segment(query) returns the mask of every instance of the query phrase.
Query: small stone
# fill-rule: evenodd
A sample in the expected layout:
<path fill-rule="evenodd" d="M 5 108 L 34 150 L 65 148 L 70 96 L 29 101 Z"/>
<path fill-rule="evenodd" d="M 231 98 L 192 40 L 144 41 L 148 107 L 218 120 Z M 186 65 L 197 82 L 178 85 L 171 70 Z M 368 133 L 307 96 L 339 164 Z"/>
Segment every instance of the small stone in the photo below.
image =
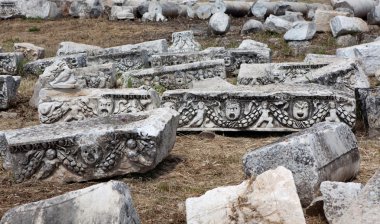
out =
<path fill-rule="evenodd" d="M 37 219 L 39 223 L 59 223 L 63 221 L 69 223 L 132 223 L 139 224 L 140 220 L 133 204 L 131 193 L 128 186 L 122 182 L 116 181 L 108 181 L 110 182 L 97 184 L 83 189 L 66 193 L 56 197 L 23 205 L 13 208 L 6 212 L 0 221 L 0 223 L 34 223 Z"/>
<path fill-rule="evenodd" d="M 295 22 L 290 30 L 289 30 L 285 33 L 284 38 L 287 41 L 302 41 L 309 40 L 313 38 L 316 32 L 316 26 L 314 22 Z"/>
<path fill-rule="evenodd" d="M 242 29 L 241 32 L 243 34 L 254 33 L 262 31 L 264 28 L 263 24 L 259 21 L 252 19 L 250 19 L 244 24 Z"/>
<path fill-rule="evenodd" d="M 361 190 L 362 186 L 360 183 L 347 183 L 339 182 L 323 181 L 320 186 L 320 190 L 323 196 L 323 202 L 324 200 L 323 207 L 325 216 L 329 223 L 334 223 L 342 216 L 345 211 L 356 198 Z"/>
<path fill-rule="evenodd" d="M 310 48 L 311 43 L 308 41 L 290 41 L 287 43 L 290 48 L 291 48 L 293 57 L 294 56 L 297 56 L 302 55 L 307 53 Z"/>
<path fill-rule="evenodd" d="M 41 47 L 39 47 L 29 43 L 16 43 L 15 42 L 14 47 L 15 52 L 19 52 L 23 53 L 24 58 L 31 61 L 44 58 L 45 54 L 45 49 Z"/>
<path fill-rule="evenodd" d="M 199 133 L 198 137 L 203 140 L 204 139 L 214 139 L 216 136 L 214 132 L 208 131 L 201 131 L 203 132 Z"/>
<path fill-rule="evenodd" d="M 210 20 L 209 21 L 209 28 L 213 34 L 217 35 L 221 35 L 225 34 L 229 31 L 230 27 L 231 21 L 230 17 L 226 14 L 221 12 L 218 12 L 211 16 Z"/>
<path fill-rule="evenodd" d="M 338 46 L 342 47 L 346 47 L 356 45 L 358 44 L 358 40 L 357 37 L 349 34 L 347 35 L 337 37 L 336 42 Z"/>
<path fill-rule="evenodd" d="M 368 32 L 369 28 L 366 22 L 363 20 L 359 18 L 353 17 L 337 16 L 330 20 L 330 26 L 334 37 L 337 37 L 342 35 L 360 33 Z"/>

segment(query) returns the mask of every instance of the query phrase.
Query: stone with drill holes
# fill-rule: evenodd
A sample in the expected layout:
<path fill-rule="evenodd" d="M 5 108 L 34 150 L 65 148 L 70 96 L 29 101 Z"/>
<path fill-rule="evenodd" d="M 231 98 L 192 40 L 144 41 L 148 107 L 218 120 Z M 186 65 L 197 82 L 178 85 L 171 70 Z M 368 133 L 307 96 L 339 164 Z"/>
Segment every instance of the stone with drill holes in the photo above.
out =
<path fill-rule="evenodd" d="M 330 122 L 323 122 L 301 132 L 293 134 L 283 138 L 272 144 L 259 148 L 247 153 L 243 158 L 243 164 L 245 173 L 249 176 L 255 176 L 259 175 L 267 170 L 272 169 L 278 166 L 283 166 L 292 171 L 297 188 L 298 193 L 303 207 L 308 206 L 318 194 L 320 184 L 324 181 L 346 181 L 356 176 L 359 170 L 360 157 L 356 138 L 350 127 L 341 122 L 334 123 Z"/>
<path fill-rule="evenodd" d="M 23 59 L 23 54 L 18 52 L 14 53 L 0 53 L 0 75 L 17 75 L 18 72 L 20 68 L 18 67 L 21 66 L 24 58 Z"/>
<path fill-rule="evenodd" d="M 4 75 L 0 75 L 0 110 L 4 110 L 9 108 L 10 105 L 15 104 L 16 97 L 17 93 L 17 90 L 19 86 L 21 81 L 21 77 L 17 76 Z"/>
<path fill-rule="evenodd" d="M 143 173 L 153 169 L 169 154 L 175 143 L 178 120 L 178 113 L 173 110 L 161 108 L 151 111 L 104 117 L 93 118 L 81 121 L 64 122 L 46 125 L 41 125 L 20 129 L 3 131 L 0 135 L 4 133 L 8 145 L 0 151 L 5 151 L 4 167 L 11 170 L 17 183 L 32 179 L 37 179 L 56 182 L 79 182 L 113 177 L 133 173 Z"/>
<path fill-rule="evenodd" d="M 0 221 L 1 224 L 10 223 L 33 223 L 37 220 L 41 223 L 60 223 L 63 221 L 69 223 L 129 223 L 140 224 L 139 218 L 133 203 L 132 197 L 129 188 L 125 183 L 118 181 L 108 181 L 110 182 L 97 184 L 83 189 L 69 192 L 62 195 L 47 199 L 22 205 L 11 209 L 6 212 Z"/>
<path fill-rule="evenodd" d="M 160 103 L 160 99 L 156 91 L 152 90 L 136 89 L 81 89 L 83 90 L 76 89 L 56 90 L 42 89 L 40 92 L 40 102 L 38 106 L 38 110 L 40 122 L 48 124 L 58 122 L 66 122 L 85 119 L 95 117 L 101 117 L 152 110 L 159 107 Z"/>

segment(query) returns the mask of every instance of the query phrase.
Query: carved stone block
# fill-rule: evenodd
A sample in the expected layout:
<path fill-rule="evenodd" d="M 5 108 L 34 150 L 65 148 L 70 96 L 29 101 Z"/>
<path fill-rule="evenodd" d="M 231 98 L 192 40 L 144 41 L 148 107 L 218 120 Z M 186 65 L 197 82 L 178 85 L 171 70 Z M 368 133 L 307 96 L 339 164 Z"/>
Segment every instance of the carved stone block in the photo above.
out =
<path fill-rule="evenodd" d="M 198 62 L 169 66 L 140 70 L 125 72 L 123 75 L 124 83 L 124 87 L 134 87 L 136 88 L 145 85 L 153 87 L 161 87 L 165 89 L 186 89 L 191 87 L 191 82 L 195 80 L 201 80 L 209 78 L 218 77 L 225 79 L 226 77 L 224 61 L 220 59 L 214 60 Z"/>
<path fill-rule="evenodd" d="M 213 86 L 216 80 L 208 80 L 209 85 L 200 85 L 206 87 L 183 90 L 175 90 L 163 92 L 162 101 L 162 106 L 175 109 L 180 113 L 179 130 L 184 131 L 280 131 L 288 132 L 291 131 L 296 131 L 310 127 L 322 121 L 343 122 L 352 127 L 355 123 L 355 99 L 353 94 L 336 90 L 323 86 L 313 84 L 295 85 L 274 85 L 258 86 L 254 88 L 246 87 L 225 86 L 220 84 Z"/>
<path fill-rule="evenodd" d="M 0 75 L 0 110 L 8 109 L 9 106 L 14 103 L 17 94 L 17 90 L 19 86 L 21 81 L 21 77 L 17 76 L 4 75 Z"/>
<path fill-rule="evenodd" d="M 133 204 L 132 196 L 129 188 L 125 183 L 118 181 L 110 181 L 106 183 L 100 183 L 80 190 L 72 191 L 56 197 L 47 199 L 18 206 L 7 211 L 0 221 L 0 223 L 59 223 L 63 222 L 70 223 L 118 223 L 141 224 L 136 210 Z"/>
<path fill-rule="evenodd" d="M 19 6 L 20 1 L 16 0 L 4 0 L 0 1 L 0 19 L 7 19 L 19 17 L 22 17 L 23 15 Z"/>
<path fill-rule="evenodd" d="M 183 52 L 188 52 L 197 51 L 201 50 L 201 45 L 197 42 L 194 40 L 194 36 L 193 31 L 189 30 L 189 31 L 176 32 L 172 34 L 172 40 L 173 44 L 169 47 L 168 51 L 171 52 L 178 52 L 176 53 Z"/>
<path fill-rule="evenodd" d="M 16 43 L 15 42 L 14 47 L 15 52 L 19 52 L 23 53 L 24 58 L 25 58 L 30 61 L 44 58 L 45 54 L 45 49 L 41 47 L 39 47 L 33 44 L 29 43 Z"/>
<path fill-rule="evenodd" d="M 259 175 L 267 170 L 282 166 L 292 171 L 300 200 L 303 207 L 308 206 L 318 194 L 320 184 L 324 181 L 346 181 L 356 176 L 359 170 L 360 160 L 360 156 L 356 138 L 350 127 L 342 123 L 323 122 L 301 132 L 287 136 L 272 144 L 248 152 L 243 158 L 243 165 L 245 173 L 249 176 L 255 176 Z"/>
<path fill-rule="evenodd" d="M 38 179 L 59 182 L 78 182 L 106 178 L 133 173 L 143 173 L 155 168 L 171 151 L 175 143 L 178 120 L 178 113 L 173 110 L 161 108 L 147 112 L 133 113 L 108 117 L 101 117 L 80 121 L 41 125 L 15 130 L 9 130 L 4 132 L 8 144 L 5 150 L 5 158 L 3 166 L 7 169 L 11 169 L 17 182 L 21 182 L 31 179 Z"/>
<path fill-rule="evenodd" d="M 373 89 L 367 88 L 357 89 L 356 92 L 356 97 L 359 106 L 366 130 L 368 133 L 370 137 L 380 136 L 380 87 L 376 87 L 378 88 L 371 88 Z"/>
<path fill-rule="evenodd" d="M 0 53 L 0 75 L 17 75 L 18 71 L 18 67 L 21 63 L 23 59 L 23 54 L 18 52 L 14 53 Z"/>
<path fill-rule="evenodd" d="M 40 75 L 44 72 L 46 68 L 53 64 L 54 62 L 58 60 L 62 60 L 68 63 L 72 67 L 78 68 L 87 66 L 87 55 L 83 53 L 81 54 L 77 54 L 64 56 L 54 57 L 36 60 L 28 63 L 24 65 L 24 71 L 26 74 L 39 76 Z"/>
<path fill-rule="evenodd" d="M 104 117 L 114 115 L 124 114 L 133 112 L 148 111 L 159 107 L 160 103 L 160 99 L 156 91 L 152 90 L 136 89 L 102 89 L 62 90 L 56 90 L 42 89 L 39 96 L 40 100 L 38 107 L 40 122 L 45 124 L 66 121 L 71 121 L 94 117 Z"/>
<path fill-rule="evenodd" d="M 116 73 L 120 73 L 132 70 L 136 70 L 141 69 L 148 67 L 148 59 L 147 52 L 145 51 L 129 51 L 131 52 L 115 53 L 98 54 L 94 56 L 88 56 L 88 64 L 89 66 L 102 64 L 113 63 L 115 64 L 116 72 Z"/>
<path fill-rule="evenodd" d="M 347 88 L 353 90 L 356 88 L 364 88 L 369 87 L 369 82 L 367 77 L 359 63 L 354 60 L 341 60 L 331 64 L 319 63 L 312 64 L 306 63 L 282 63 L 243 65 L 239 72 L 238 81 L 238 85 L 246 85 L 251 86 L 272 84 L 279 83 L 314 83 L 323 85 L 332 86 L 337 89 L 343 90 Z"/>
<path fill-rule="evenodd" d="M 111 63 L 112 64 L 97 65 L 81 68 L 73 68 L 70 64 L 63 60 L 57 60 L 56 62 L 47 68 L 42 75 L 40 75 L 38 80 L 35 86 L 33 95 L 30 101 L 30 105 L 37 107 L 39 100 L 39 93 L 42 88 L 55 89 L 72 89 L 95 88 L 114 88 L 116 85 L 116 78 L 115 76 L 116 72 L 115 65 Z"/>
<path fill-rule="evenodd" d="M 230 73 L 237 72 L 240 68 L 241 64 L 264 63 L 270 62 L 270 50 L 267 54 L 251 49 L 227 49 L 218 47 L 220 48 L 209 48 L 202 51 L 193 52 L 177 53 L 164 53 L 150 56 L 150 62 L 153 67 L 168 66 L 180 64 L 190 63 L 198 61 L 213 60 L 220 59 L 224 59 L 225 63 L 226 71 Z"/>
<path fill-rule="evenodd" d="M 103 48 L 97 46 L 84 44 L 72 42 L 62 42 L 59 44 L 59 48 L 56 54 L 58 56 L 68 55 L 72 54 L 87 53 L 93 50 L 99 50 Z"/>

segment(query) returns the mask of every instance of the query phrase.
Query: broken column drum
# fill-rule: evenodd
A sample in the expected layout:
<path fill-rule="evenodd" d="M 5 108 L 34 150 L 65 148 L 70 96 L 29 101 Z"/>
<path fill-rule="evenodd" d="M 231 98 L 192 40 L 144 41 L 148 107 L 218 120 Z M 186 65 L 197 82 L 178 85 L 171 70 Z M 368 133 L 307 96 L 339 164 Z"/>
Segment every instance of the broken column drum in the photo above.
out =
<path fill-rule="evenodd" d="M 337 91 L 323 86 L 311 84 L 306 84 L 302 85 L 277 85 L 257 86 L 256 88 L 238 87 L 233 88 L 201 89 L 178 90 L 166 91 L 162 97 L 162 106 L 176 109 L 180 114 L 179 131 L 202 131 L 206 130 L 215 131 L 296 131 L 310 127 L 317 123 L 324 121 L 339 122 L 343 122 L 353 127 L 356 119 L 355 112 L 355 100 L 354 96 L 346 91 Z"/>

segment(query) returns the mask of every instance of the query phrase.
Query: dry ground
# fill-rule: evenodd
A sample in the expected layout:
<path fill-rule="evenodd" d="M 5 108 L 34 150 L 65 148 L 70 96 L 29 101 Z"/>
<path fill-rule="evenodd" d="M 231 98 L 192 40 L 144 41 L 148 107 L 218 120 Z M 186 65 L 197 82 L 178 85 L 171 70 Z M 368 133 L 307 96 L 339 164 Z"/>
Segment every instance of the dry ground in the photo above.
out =
<path fill-rule="evenodd" d="M 176 144 L 170 156 L 161 163 L 155 170 L 143 175 L 129 175 L 119 178 L 131 187 L 135 204 L 138 212 L 143 223 L 185 223 L 185 216 L 183 203 L 187 197 L 198 196 L 210 189 L 220 186 L 238 184 L 245 178 L 242 171 L 241 158 L 247 151 L 269 143 L 279 138 L 280 134 L 234 133 L 218 133 L 215 139 L 202 139 L 196 134 L 183 134 L 179 133 Z M 112 22 L 105 19 L 82 20 L 72 19 L 66 19 L 55 21 L 25 20 L 0 21 L 0 45 L 10 51 L 14 42 L 30 42 L 46 48 L 48 57 L 54 55 L 60 41 L 71 41 L 108 47 L 124 44 L 129 44 L 162 38 L 170 40 L 172 32 L 189 29 L 193 29 L 197 35 L 196 39 L 201 43 L 204 48 L 211 46 L 236 47 L 244 38 L 250 38 L 267 43 L 274 51 L 274 61 L 293 61 L 302 59 L 303 55 L 294 57 L 286 44 L 279 35 L 265 32 L 259 34 L 244 36 L 239 34 L 240 28 L 247 18 L 242 19 L 234 19 L 231 31 L 225 37 L 213 37 L 207 36 L 207 22 L 194 20 L 175 19 L 166 23 Z M 0 217 L 10 208 L 21 204 L 48 198 L 73 190 L 83 188 L 97 182 L 61 185 L 33 181 L 20 184 L 15 184 L 11 175 L 0 168 Z M 18 103 L 7 112 L 15 112 L 19 115 L 14 119 L 8 119 L 0 118 L 0 130 L 19 128 L 38 124 L 38 120 L 36 110 L 29 107 L 27 103 L 31 95 L 35 77 L 23 78 Z M 362 159 L 360 174 L 354 181 L 364 183 L 372 176 L 380 164 L 380 146 L 379 141 L 366 139 L 359 131 L 357 135 L 360 142 L 360 148 Z M 334 39 L 329 34 L 319 34 L 312 42 L 313 46 L 308 51 L 315 53 L 334 53 L 336 48 Z M 327 223 L 323 217 L 307 217 L 308 223 Z M 30 30 L 40 30 L 35 32 Z"/>

